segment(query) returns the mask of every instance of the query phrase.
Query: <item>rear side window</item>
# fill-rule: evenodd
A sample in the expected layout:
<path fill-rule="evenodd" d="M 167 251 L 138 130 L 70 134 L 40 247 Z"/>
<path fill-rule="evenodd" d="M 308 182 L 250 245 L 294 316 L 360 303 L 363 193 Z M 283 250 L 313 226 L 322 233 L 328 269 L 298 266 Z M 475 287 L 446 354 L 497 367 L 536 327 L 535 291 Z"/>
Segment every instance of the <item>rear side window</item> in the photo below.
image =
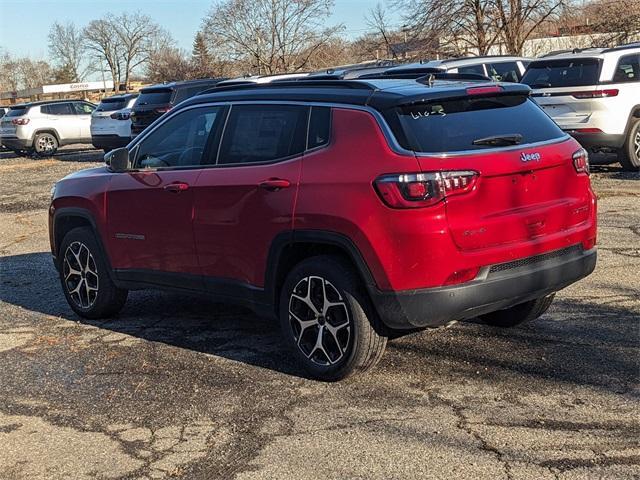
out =
<path fill-rule="evenodd" d="M 144 105 L 149 104 L 153 105 L 164 104 L 170 103 L 173 91 L 172 89 L 168 88 L 164 88 L 160 89 L 149 89 L 141 91 L 141 92 L 135 105 Z"/>
<path fill-rule="evenodd" d="M 616 68 L 613 79 L 613 82 L 617 83 L 636 82 L 640 82 L 640 54 L 634 54 L 621 57 Z"/>
<path fill-rule="evenodd" d="M 75 113 L 70 103 L 61 103 L 57 104 L 44 105 L 40 107 L 41 113 L 49 115 L 74 115 Z"/>
<path fill-rule="evenodd" d="M 570 59 L 537 61 L 530 64 L 521 82 L 526 84 L 533 88 L 541 88 L 562 87 L 585 86 L 597 84 L 600 72 L 601 64 L 599 60 L 594 58 L 588 58 L 584 59 Z"/>
<path fill-rule="evenodd" d="M 399 107 L 392 111 L 397 120 L 390 118 L 389 124 L 396 130 L 401 129 L 396 134 L 399 142 L 406 148 L 419 152 L 440 153 L 494 148 L 499 145 L 473 143 L 479 140 L 498 136 L 519 137 L 519 144 L 527 144 L 561 138 L 565 134 L 535 103 L 524 96 L 507 96 L 454 99 Z"/>
<path fill-rule="evenodd" d="M 231 110 L 222 141 L 218 160 L 218 164 L 241 164 L 277 161 L 300 154 L 304 151 L 307 125 L 307 117 L 308 107 L 293 105 L 234 105 Z"/>
<path fill-rule="evenodd" d="M 201 85 L 184 88 L 180 88 L 176 90 L 175 103 L 177 104 L 184 100 L 185 100 L 211 87 L 210 85 L 205 84 L 201 84 Z"/>
<path fill-rule="evenodd" d="M 96 111 L 101 112 L 116 111 L 125 108 L 128 102 L 127 99 L 119 98 L 107 98 L 102 100 L 96 109 Z"/>
<path fill-rule="evenodd" d="M 460 67 L 457 69 L 458 73 L 467 74 L 473 74 L 485 76 L 486 74 L 484 70 L 484 68 L 482 64 L 478 65 L 475 65 Z"/>
<path fill-rule="evenodd" d="M 327 145 L 329 142 L 331 123 L 331 109 L 328 107 L 312 107 L 310 115 L 307 148 L 311 149 L 322 146 Z"/>
<path fill-rule="evenodd" d="M 521 79 L 520 71 L 516 62 L 497 62 L 495 63 L 491 63 L 486 65 L 489 77 L 498 82 L 511 82 L 518 83 Z"/>
<path fill-rule="evenodd" d="M 27 113 L 28 109 L 27 107 L 19 107 L 15 108 L 10 108 L 8 112 L 6 114 L 7 117 L 16 117 L 25 115 Z"/>

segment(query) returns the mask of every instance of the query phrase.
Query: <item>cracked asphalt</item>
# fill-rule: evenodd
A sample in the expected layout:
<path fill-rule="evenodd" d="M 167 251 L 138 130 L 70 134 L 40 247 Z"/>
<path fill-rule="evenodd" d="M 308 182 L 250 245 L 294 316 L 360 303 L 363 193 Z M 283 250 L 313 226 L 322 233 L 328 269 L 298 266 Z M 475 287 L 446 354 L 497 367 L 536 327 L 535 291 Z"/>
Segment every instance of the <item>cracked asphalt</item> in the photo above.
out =
<path fill-rule="evenodd" d="M 210 479 L 455 479 L 640 479 L 640 175 L 625 174 L 615 165 L 594 168 L 593 185 L 599 196 L 599 263 L 593 275 L 559 293 L 550 311 L 537 321 L 507 331 L 471 322 L 405 336 L 391 342 L 378 369 L 338 385 L 308 381 L 283 350 L 276 326 L 250 312 L 199 298 L 156 292 L 134 292 L 120 316 L 108 322 L 87 321 L 75 316 L 65 302 L 48 251 L 46 212 L 51 184 L 69 172 L 95 165 L 102 158 L 98 151 L 67 148 L 51 159 L 36 160 L 0 153 L 0 477 L 4 480 L 43 479 L 136 479 L 159 478 Z"/>

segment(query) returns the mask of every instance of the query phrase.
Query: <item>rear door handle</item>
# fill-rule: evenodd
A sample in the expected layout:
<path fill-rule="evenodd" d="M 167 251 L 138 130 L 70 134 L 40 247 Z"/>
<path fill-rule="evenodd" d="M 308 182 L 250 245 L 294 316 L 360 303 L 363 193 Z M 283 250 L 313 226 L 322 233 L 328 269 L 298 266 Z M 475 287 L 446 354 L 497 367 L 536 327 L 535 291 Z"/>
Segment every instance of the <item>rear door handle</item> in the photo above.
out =
<path fill-rule="evenodd" d="M 260 188 L 269 191 L 278 191 L 278 190 L 290 187 L 291 183 L 289 180 L 276 178 L 270 178 L 270 179 L 262 181 L 259 185 Z"/>
<path fill-rule="evenodd" d="M 189 184 L 182 182 L 174 182 L 163 187 L 164 190 L 167 191 L 174 193 L 179 193 L 188 189 L 189 188 Z"/>

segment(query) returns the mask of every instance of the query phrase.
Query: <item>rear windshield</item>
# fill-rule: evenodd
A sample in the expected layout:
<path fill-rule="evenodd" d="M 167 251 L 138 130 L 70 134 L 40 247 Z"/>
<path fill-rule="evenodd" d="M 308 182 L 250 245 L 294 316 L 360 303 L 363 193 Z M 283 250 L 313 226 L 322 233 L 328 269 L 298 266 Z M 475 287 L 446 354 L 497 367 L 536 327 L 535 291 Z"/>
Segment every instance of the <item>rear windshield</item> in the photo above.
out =
<path fill-rule="evenodd" d="M 21 116 L 25 114 L 26 114 L 28 109 L 25 107 L 16 107 L 14 108 L 10 108 L 10 109 L 6 114 L 7 117 L 14 117 Z"/>
<path fill-rule="evenodd" d="M 535 61 L 530 64 L 521 82 L 533 88 L 568 87 L 594 85 L 598 83 L 599 74 L 601 65 L 599 60 L 594 58 L 589 58 L 585 59 L 574 59 L 552 60 Z"/>
<path fill-rule="evenodd" d="M 147 90 L 143 90 L 140 94 L 136 103 L 137 106 L 150 104 L 153 105 L 166 104 L 170 103 L 173 91 L 174 90 L 168 89 L 151 89 Z"/>
<path fill-rule="evenodd" d="M 473 150 L 479 150 L 512 144 L 525 144 L 561 138 L 565 134 L 534 102 L 521 95 L 451 99 L 398 107 L 386 115 L 401 145 L 408 149 L 420 152 L 439 153 Z M 497 140 L 486 141 L 493 138 Z"/>
<path fill-rule="evenodd" d="M 118 98 L 112 99 L 114 98 L 107 98 L 102 100 L 96 109 L 96 111 L 101 112 L 115 111 L 120 109 L 125 108 L 128 101 L 128 99 Z"/>

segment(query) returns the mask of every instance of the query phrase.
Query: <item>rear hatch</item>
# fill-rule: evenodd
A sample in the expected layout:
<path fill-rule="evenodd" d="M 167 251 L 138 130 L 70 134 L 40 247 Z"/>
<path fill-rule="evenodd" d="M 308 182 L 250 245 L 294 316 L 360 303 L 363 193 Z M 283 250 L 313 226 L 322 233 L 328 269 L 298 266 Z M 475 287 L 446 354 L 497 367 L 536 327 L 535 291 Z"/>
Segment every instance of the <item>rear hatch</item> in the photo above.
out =
<path fill-rule="evenodd" d="M 117 120 L 112 119 L 111 116 L 113 113 L 125 108 L 128 102 L 128 98 L 118 97 L 104 98 L 92 114 L 91 125 L 91 131 L 92 135 L 103 135 L 114 134 L 116 131 L 116 124 Z"/>
<path fill-rule="evenodd" d="M 477 172 L 474 187 L 457 194 L 447 195 L 445 202 L 449 229 L 456 245 L 463 251 L 473 251 L 560 236 L 589 220 L 591 207 L 587 176 L 576 171 L 573 164 L 573 154 L 581 148 L 576 142 L 568 137 L 525 95 L 478 96 L 437 101 L 398 108 L 400 123 L 408 141 L 418 153 L 418 161 L 423 172 Z"/>
<path fill-rule="evenodd" d="M 5 136 L 16 136 L 16 129 L 17 125 L 12 122 L 22 116 L 23 116 L 28 112 L 28 108 L 25 106 L 17 106 L 9 109 L 9 110 L 0 120 L 0 135 Z"/>
<path fill-rule="evenodd" d="M 171 108 L 174 94 L 174 90 L 170 87 L 154 87 L 141 90 L 140 94 L 132 110 L 131 118 L 132 122 L 132 134 L 138 134 Z"/>
<path fill-rule="evenodd" d="M 530 64 L 521 82 L 530 86 L 533 90 L 532 96 L 548 115 L 552 117 L 561 128 L 567 129 L 580 128 L 580 124 L 587 124 L 597 105 L 593 98 L 603 98 L 597 96 L 597 88 L 602 62 L 599 58 L 568 58 L 563 59 L 547 59 L 535 61 Z"/>

